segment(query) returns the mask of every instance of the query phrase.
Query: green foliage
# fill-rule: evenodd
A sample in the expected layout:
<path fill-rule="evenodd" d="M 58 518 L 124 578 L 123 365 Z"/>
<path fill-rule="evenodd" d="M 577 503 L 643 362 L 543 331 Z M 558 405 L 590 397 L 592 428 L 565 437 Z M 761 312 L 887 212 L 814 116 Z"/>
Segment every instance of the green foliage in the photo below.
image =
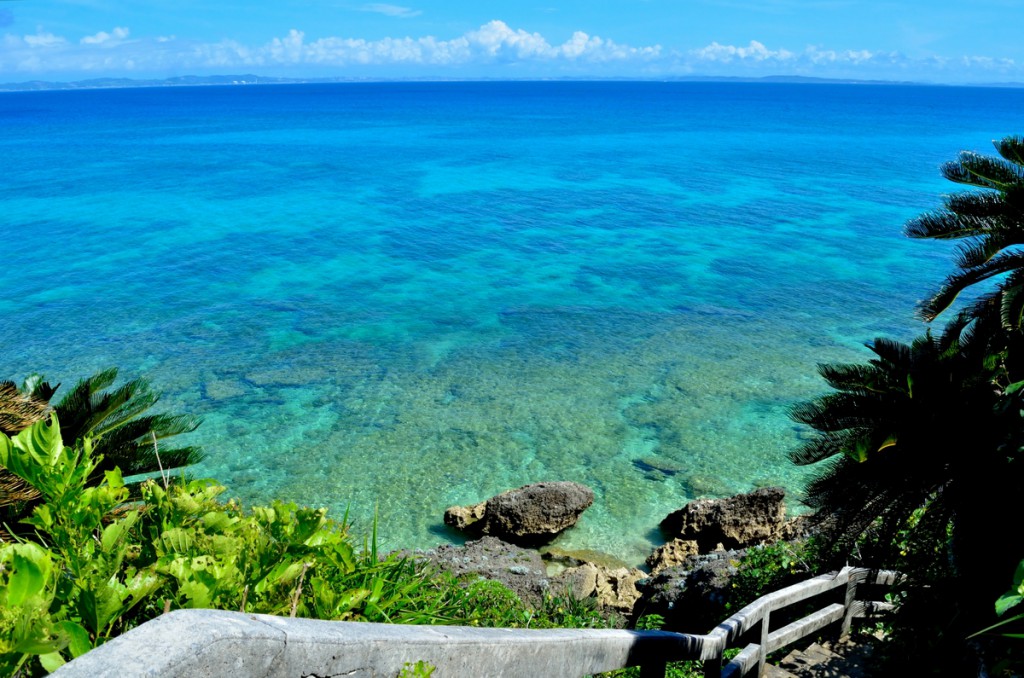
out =
<path fill-rule="evenodd" d="M 414 663 L 406 663 L 397 678 L 430 678 L 436 669 L 436 667 L 421 660 Z"/>
<path fill-rule="evenodd" d="M 805 579 L 818 572 L 817 562 L 814 557 L 816 541 L 805 542 L 783 542 L 750 548 L 738 562 L 736 573 L 729 578 L 730 592 L 724 608 L 728 614 L 733 613 L 765 594 Z"/>
<path fill-rule="evenodd" d="M 1008 611 L 1024 602 L 1024 559 L 1018 565 L 1014 573 L 1013 584 L 1010 590 L 1005 593 L 996 601 L 995 606 L 996 614 L 1000 616 L 1005 615 Z M 1014 618 L 1024 618 L 1024 613 Z"/>
<path fill-rule="evenodd" d="M 56 593 L 57 583 L 53 561 L 49 552 L 36 544 L 17 544 L 0 549 L 0 674 L 13 675 L 33 656 L 51 658 L 70 643 L 68 635 L 49 613 Z"/>
<path fill-rule="evenodd" d="M 38 422 L 45 420 L 51 411 L 58 415 L 61 440 L 73 446 L 89 443 L 92 447 L 94 464 L 89 471 L 88 486 L 100 485 L 106 473 L 117 468 L 130 475 L 164 471 L 197 463 L 203 456 L 197 447 L 167 447 L 157 450 L 158 441 L 192 431 L 200 422 L 192 417 L 147 413 L 159 398 L 144 379 L 135 379 L 115 387 L 117 369 L 108 369 L 81 381 L 54 406 L 51 401 L 60 386 L 52 386 L 38 375 L 29 376 L 19 389 L 13 382 L 0 382 L 0 433 L 13 437 Z M 23 519 L 29 515 L 41 496 L 33 481 L 23 479 L 5 468 L 0 470 L 0 522 L 6 526 L 0 533 L 0 540 L 4 539 L 4 530 L 17 532 Z"/>

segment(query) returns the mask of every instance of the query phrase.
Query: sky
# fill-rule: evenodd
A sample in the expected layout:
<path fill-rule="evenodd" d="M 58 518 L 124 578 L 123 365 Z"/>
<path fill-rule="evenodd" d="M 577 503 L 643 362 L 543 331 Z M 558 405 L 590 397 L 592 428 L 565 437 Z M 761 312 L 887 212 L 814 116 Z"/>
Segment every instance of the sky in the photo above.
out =
<path fill-rule="evenodd" d="M 39 80 L 80 80 L 104 77 L 161 78 L 189 75 L 238 74 L 301 78 L 666 78 L 696 76 L 801 76 L 963 84 L 1024 81 L 1024 42 L 1018 38 L 1024 21 L 1024 0 L 475 0 L 401 0 L 402 4 L 303 0 L 0 0 L 0 83 Z"/>

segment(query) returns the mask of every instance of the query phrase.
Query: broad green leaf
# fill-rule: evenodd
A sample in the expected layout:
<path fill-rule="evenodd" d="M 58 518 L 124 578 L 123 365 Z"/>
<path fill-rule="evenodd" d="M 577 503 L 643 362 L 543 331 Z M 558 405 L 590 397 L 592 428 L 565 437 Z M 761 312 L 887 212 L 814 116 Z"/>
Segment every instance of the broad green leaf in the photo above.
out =
<path fill-rule="evenodd" d="M 61 640 L 48 637 L 43 630 L 37 627 L 29 630 L 32 635 L 19 640 L 13 649 L 18 653 L 28 655 L 40 655 L 58 651 L 62 646 Z"/>
<path fill-rule="evenodd" d="M 124 487 L 124 483 L 122 473 L 119 467 L 115 467 L 114 469 L 105 472 L 105 479 L 108 486 L 112 489 L 119 489 Z"/>
<path fill-rule="evenodd" d="M 138 513 L 133 511 L 126 514 L 114 522 L 106 526 L 103 530 L 101 540 L 101 546 L 104 553 L 111 553 L 118 544 L 127 534 L 137 521 L 138 517 Z"/>
<path fill-rule="evenodd" d="M 36 563 L 16 552 L 12 557 L 13 572 L 9 577 L 7 586 L 8 604 L 13 607 L 20 606 L 27 600 L 40 594 L 45 586 L 45 577 L 43 569 Z"/>
<path fill-rule="evenodd" d="M 1001 616 L 1009 610 L 1024 601 L 1024 597 L 1014 591 L 1001 595 L 995 604 L 995 609 L 998 616 Z"/>
<path fill-rule="evenodd" d="M 1020 588 L 1024 586 L 1024 559 L 1018 565 L 1015 571 L 1013 581 L 1013 586 L 1017 588 L 1020 593 L 1024 596 L 1024 589 Z"/>
<path fill-rule="evenodd" d="M 38 655 L 40 663 L 46 671 L 52 673 L 65 664 L 66 662 L 59 652 L 50 652 L 50 653 Z"/>
<path fill-rule="evenodd" d="M 183 553 L 189 552 L 193 547 L 195 543 L 194 537 L 192 531 L 180 527 L 176 527 L 161 533 L 161 540 L 165 548 L 168 552 Z"/>
<path fill-rule="evenodd" d="M 227 530 L 239 520 L 232 517 L 225 511 L 212 511 L 205 514 L 202 518 L 203 525 L 207 531 L 218 532 L 223 532 Z"/>
<path fill-rule="evenodd" d="M 68 648 L 73 658 L 77 658 L 92 649 L 93 645 L 88 632 L 84 627 L 77 623 L 72 621 L 63 621 L 58 626 L 59 630 L 68 637 L 69 641 Z"/>

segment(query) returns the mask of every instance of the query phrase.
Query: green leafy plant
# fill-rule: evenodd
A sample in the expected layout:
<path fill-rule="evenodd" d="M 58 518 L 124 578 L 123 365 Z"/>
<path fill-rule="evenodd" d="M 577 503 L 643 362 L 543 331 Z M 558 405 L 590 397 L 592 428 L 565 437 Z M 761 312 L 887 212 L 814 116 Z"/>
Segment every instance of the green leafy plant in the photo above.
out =
<path fill-rule="evenodd" d="M 103 483 L 105 473 L 116 468 L 130 475 L 165 471 L 194 464 L 202 459 L 202 452 L 195 446 L 175 447 L 165 445 L 158 450 L 159 441 L 193 431 L 199 424 L 199 420 L 189 416 L 148 413 L 160 398 L 144 379 L 133 379 L 115 387 L 118 369 L 108 369 L 80 381 L 55 405 L 51 402 L 61 385 L 52 386 L 37 374 L 30 377 L 19 387 L 10 381 L 0 382 L 0 433 L 13 436 L 54 413 L 59 416 L 61 439 L 71 446 L 89 440 L 95 462 L 88 478 L 88 486 Z M 40 498 L 39 492 L 32 484 L 4 469 L 0 469 L 0 522 L 15 532 Z"/>
<path fill-rule="evenodd" d="M 804 579 L 817 573 L 817 564 L 812 555 L 815 542 L 779 543 L 749 548 L 736 564 L 736 572 L 729 579 L 730 592 L 724 606 L 727 613 L 735 612 L 765 594 Z"/>
<path fill-rule="evenodd" d="M 420 660 L 414 663 L 406 663 L 397 678 L 430 678 L 434 673 L 436 667 L 425 661 Z"/>

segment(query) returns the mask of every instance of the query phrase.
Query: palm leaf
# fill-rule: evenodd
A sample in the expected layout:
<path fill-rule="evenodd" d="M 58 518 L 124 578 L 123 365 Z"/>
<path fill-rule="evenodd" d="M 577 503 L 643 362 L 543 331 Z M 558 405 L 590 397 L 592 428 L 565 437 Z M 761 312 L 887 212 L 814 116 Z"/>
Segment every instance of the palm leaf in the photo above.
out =
<path fill-rule="evenodd" d="M 1008 161 L 1020 166 L 1024 166 L 1024 136 L 1015 135 L 1006 137 L 993 143 L 999 155 Z"/>
<path fill-rule="evenodd" d="M 1024 183 L 1024 168 L 1000 159 L 994 158 L 969 151 L 961 152 L 957 161 L 946 163 L 939 169 L 945 178 L 954 182 L 976 186 L 980 188 L 990 188 L 998 190 L 1005 190 L 1012 186 Z"/>
<path fill-rule="evenodd" d="M 0 432 L 8 436 L 13 436 L 37 422 L 46 418 L 50 408 L 48 400 L 31 393 L 24 393 L 11 381 L 1 381 L 0 386 Z"/>

